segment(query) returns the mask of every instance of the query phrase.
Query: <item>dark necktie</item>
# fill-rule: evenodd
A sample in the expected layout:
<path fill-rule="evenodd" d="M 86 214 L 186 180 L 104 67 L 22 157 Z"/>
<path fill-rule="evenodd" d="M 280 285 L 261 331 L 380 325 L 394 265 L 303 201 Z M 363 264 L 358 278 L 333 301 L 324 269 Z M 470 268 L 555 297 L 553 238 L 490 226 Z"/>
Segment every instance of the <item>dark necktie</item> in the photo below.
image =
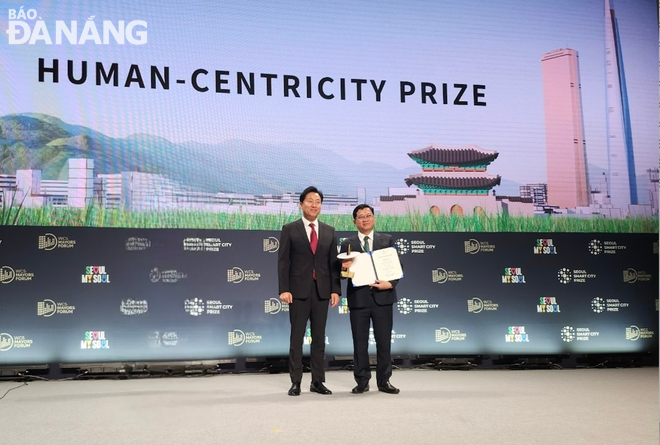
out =
<path fill-rule="evenodd" d="M 365 236 L 364 238 L 364 242 L 363 247 L 364 252 L 368 252 L 370 251 L 369 240 L 369 236 Z"/>

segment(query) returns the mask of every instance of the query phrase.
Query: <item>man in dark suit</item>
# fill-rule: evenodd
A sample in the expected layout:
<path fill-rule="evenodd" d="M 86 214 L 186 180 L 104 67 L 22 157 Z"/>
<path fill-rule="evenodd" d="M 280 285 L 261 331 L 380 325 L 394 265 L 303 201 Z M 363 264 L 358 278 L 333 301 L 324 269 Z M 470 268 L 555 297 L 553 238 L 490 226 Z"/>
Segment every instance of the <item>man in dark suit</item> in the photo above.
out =
<path fill-rule="evenodd" d="M 391 394 L 398 394 L 400 390 L 392 385 L 389 380 L 392 374 L 391 345 L 391 335 L 393 323 L 393 305 L 397 300 L 395 287 L 398 281 L 377 281 L 369 285 L 354 287 L 349 277 L 347 287 L 347 295 L 354 350 L 354 375 L 357 385 L 351 391 L 355 394 L 360 394 L 369 390 L 369 382 L 371 375 L 368 349 L 369 345 L 369 328 L 372 323 L 377 352 L 376 380 L 379 391 Z M 350 244 L 352 252 L 370 251 L 394 246 L 392 235 L 374 232 L 375 217 L 373 208 L 366 204 L 360 204 L 353 211 L 354 223 L 358 230 L 358 234 L 344 240 L 341 245 L 341 252 L 347 252 Z M 342 261 L 342 270 L 346 270 L 351 266 L 353 259 Z"/>
<path fill-rule="evenodd" d="M 332 394 L 324 384 L 325 378 L 324 358 L 325 354 L 325 330 L 328 311 L 328 301 L 334 308 L 338 303 L 341 290 L 340 277 L 340 265 L 337 259 L 337 243 L 334 227 L 321 222 L 317 218 L 321 210 L 323 195 L 316 187 L 308 187 L 300 195 L 300 207 L 303 213 L 302 218 L 283 226 L 280 239 L 280 246 L 278 254 L 278 276 L 280 300 L 289 304 L 289 313 L 291 328 L 289 358 L 289 371 L 292 385 L 288 392 L 290 396 L 299 396 L 303 371 L 302 358 L 303 341 L 308 319 L 311 326 L 310 364 L 312 377 L 310 391 L 322 394 Z"/>

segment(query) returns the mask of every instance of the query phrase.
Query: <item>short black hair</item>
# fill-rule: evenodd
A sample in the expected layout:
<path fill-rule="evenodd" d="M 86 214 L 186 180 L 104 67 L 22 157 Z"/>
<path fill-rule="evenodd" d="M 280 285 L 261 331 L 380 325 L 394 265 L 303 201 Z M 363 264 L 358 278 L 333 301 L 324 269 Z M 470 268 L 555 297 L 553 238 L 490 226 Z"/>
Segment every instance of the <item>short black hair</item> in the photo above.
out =
<path fill-rule="evenodd" d="M 358 204 L 354 209 L 352 213 L 354 221 L 357 217 L 357 213 L 361 210 L 367 208 L 371 210 L 372 214 L 376 215 L 375 214 L 373 207 L 367 204 Z"/>
<path fill-rule="evenodd" d="M 305 199 L 306 197 L 309 193 L 317 193 L 320 197 L 322 203 L 323 201 L 323 193 L 314 186 L 309 186 L 300 194 L 300 198 L 299 199 L 301 204 Z"/>

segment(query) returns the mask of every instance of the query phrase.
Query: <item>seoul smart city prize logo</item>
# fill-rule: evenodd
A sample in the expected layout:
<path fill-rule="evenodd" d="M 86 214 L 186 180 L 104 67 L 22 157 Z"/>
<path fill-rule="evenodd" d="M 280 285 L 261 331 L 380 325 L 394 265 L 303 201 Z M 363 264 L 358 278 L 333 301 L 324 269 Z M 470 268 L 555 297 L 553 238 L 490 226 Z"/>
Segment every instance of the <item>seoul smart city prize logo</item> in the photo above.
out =
<path fill-rule="evenodd" d="M 399 255 L 403 255 L 407 254 L 410 250 L 410 243 L 407 239 L 399 238 L 395 243 L 395 247 Z"/>
<path fill-rule="evenodd" d="M 620 244 L 616 241 L 611 240 L 607 240 L 591 239 L 588 244 L 587 247 L 590 254 L 596 256 L 603 254 L 608 255 L 616 254 L 620 251 L 628 249 L 626 245 Z"/>
<path fill-rule="evenodd" d="M 425 299 L 416 299 L 412 300 L 406 297 L 398 298 L 397 304 L 397 308 L 399 312 L 403 315 L 407 315 L 411 313 L 429 313 L 438 309 L 440 304 L 436 303 L 432 303 Z"/>
<path fill-rule="evenodd" d="M 623 309 L 630 307 L 630 303 L 622 301 L 617 298 L 610 298 L 594 297 L 591 301 L 591 307 L 592 311 L 596 313 L 611 312 L 618 312 Z"/>
<path fill-rule="evenodd" d="M 410 314 L 413 311 L 414 307 L 411 300 L 408 298 L 399 298 L 397 302 L 397 308 L 400 313 L 404 315 Z"/>
<path fill-rule="evenodd" d="M 557 277 L 558 281 L 562 284 L 577 283 L 585 283 L 589 280 L 597 278 L 595 273 L 590 273 L 584 269 L 570 269 L 565 267 L 559 269 L 557 273 Z"/>
<path fill-rule="evenodd" d="M 575 341 L 588 341 L 592 338 L 600 336 L 600 332 L 594 331 L 587 327 L 575 327 L 567 325 L 563 327 L 560 331 L 560 338 L 565 342 L 569 343 Z"/>
<path fill-rule="evenodd" d="M 205 238 L 193 237 L 183 238 L 183 250 L 190 252 L 218 252 L 222 249 L 231 247 L 233 243 L 229 242 L 223 241 L 219 238 L 210 238 L 212 237 Z"/>

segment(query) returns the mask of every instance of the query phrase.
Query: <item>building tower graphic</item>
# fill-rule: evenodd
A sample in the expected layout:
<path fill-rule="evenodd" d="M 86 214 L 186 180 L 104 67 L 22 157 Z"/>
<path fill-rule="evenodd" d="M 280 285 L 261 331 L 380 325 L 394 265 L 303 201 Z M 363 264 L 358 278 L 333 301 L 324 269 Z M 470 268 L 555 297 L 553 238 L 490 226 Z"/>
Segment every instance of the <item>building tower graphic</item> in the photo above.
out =
<path fill-rule="evenodd" d="M 605 0 L 605 58 L 607 125 L 608 170 L 608 191 L 613 207 L 627 210 L 629 204 L 638 204 L 632 134 L 631 123 L 621 45 L 617 21 L 610 0 Z"/>
<path fill-rule="evenodd" d="M 578 52 L 572 49 L 558 49 L 545 54 L 541 58 L 544 97 L 545 119 L 547 176 L 547 194 L 548 204 L 565 208 L 585 207 L 589 205 L 589 187 L 583 117 Z"/>

